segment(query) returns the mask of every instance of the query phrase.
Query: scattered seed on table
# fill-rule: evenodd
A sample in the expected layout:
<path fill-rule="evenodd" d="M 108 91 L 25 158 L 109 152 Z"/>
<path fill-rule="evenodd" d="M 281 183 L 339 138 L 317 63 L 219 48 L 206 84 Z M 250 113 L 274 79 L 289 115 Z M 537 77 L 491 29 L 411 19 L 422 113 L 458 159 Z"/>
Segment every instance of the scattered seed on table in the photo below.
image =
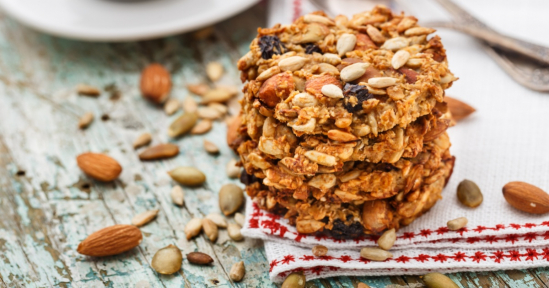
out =
<path fill-rule="evenodd" d="M 93 113 L 89 112 L 84 113 L 79 120 L 78 126 L 80 129 L 84 129 L 88 127 L 91 123 L 93 121 L 94 117 Z"/>
<path fill-rule="evenodd" d="M 157 215 L 159 211 L 158 209 L 154 209 L 156 210 L 152 210 L 146 211 L 137 215 L 132 218 L 132 225 L 134 225 L 138 227 L 144 226 L 145 225 L 154 219 Z"/>
<path fill-rule="evenodd" d="M 459 183 L 457 190 L 457 196 L 459 201 L 466 206 L 473 208 L 478 207 L 483 201 L 483 196 L 479 187 L 472 181 L 468 180 L 464 180 Z"/>
<path fill-rule="evenodd" d="M 170 196 L 172 200 L 173 203 L 178 206 L 183 206 L 184 204 L 184 198 L 185 194 L 183 189 L 179 186 L 177 185 L 171 189 Z"/>
<path fill-rule="evenodd" d="M 227 163 L 226 169 L 228 178 L 237 178 L 239 177 L 241 172 L 241 168 L 236 166 L 238 160 L 232 159 Z"/>
<path fill-rule="evenodd" d="M 236 282 L 240 282 L 243 278 L 245 274 L 245 269 L 244 262 L 242 261 L 235 263 L 231 268 L 229 275 L 231 279 L 232 280 Z"/>
<path fill-rule="evenodd" d="M 317 257 L 321 257 L 326 255 L 328 251 L 328 248 L 325 246 L 321 245 L 317 245 L 312 248 L 312 253 Z"/>
<path fill-rule="evenodd" d="M 203 184 L 206 180 L 206 176 L 199 170 L 193 167 L 178 167 L 168 172 L 168 173 L 172 179 L 181 184 L 188 186 L 198 186 Z"/>
<path fill-rule="evenodd" d="M 152 137 L 150 133 L 144 133 L 137 137 L 133 143 L 134 150 L 135 149 L 137 149 L 143 146 L 147 145 L 152 141 Z"/>
<path fill-rule="evenodd" d="M 384 232 L 380 237 L 377 242 L 379 247 L 385 250 L 387 250 L 391 249 L 394 244 L 396 240 L 396 233 L 394 228 Z"/>
<path fill-rule="evenodd" d="M 383 261 L 394 256 L 390 252 L 377 248 L 372 248 L 366 247 L 361 249 L 360 253 L 361 257 L 374 261 Z"/>
<path fill-rule="evenodd" d="M 229 223 L 227 228 L 228 234 L 231 239 L 235 241 L 239 241 L 243 240 L 243 237 L 241 233 L 241 229 L 242 227 L 240 225 L 232 223 Z"/>
<path fill-rule="evenodd" d="M 204 219 L 202 219 L 202 227 L 206 235 L 211 242 L 215 242 L 217 240 L 218 236 L 218 229 L 217 225 L 211 220 L 206 218 Z"/>
<path fill-rule="evenodd" d="M 156 271 L 161 274 L 169 275 L 175 273 L 180 270 L 182 263 L 183 258 L 181 252 L 179 248 L 171 244 L 157 251 L 153 257 L 151 263 L 151 267 Z"/>
<path fill-rule="evenodd" d="M 240 226 L 244 227 L 245 225 L 245 217 L 242 213 L 236 212 L 238 213 L 235 213 L 234 219 Z"/>
<path fill-rule="evenodd" d="M 192 218 L 187 224 L 184 229 L 184 233 L 186 234 L 187 241 L 194 237 L 198 235 L 202 229 L 202 219 L 198 218 Z"/>
<path fill-rule="evenodd" d="M 213 262 L 213 259 L 208 255 L 204 253 L 200 252 L 192 252 L 188 254 L 187 255 L 187 259 L 190 263 L 200 265 L 205 265 L 209 264 Z"/>
<path fill-rule="evenodd" d="M 221 210 L 226 216 L 231 215 L 240 209 L 244 201 L 244 197 L 242 188 L 234 184 L 230 183 L 222 186 L 219 192 L 219 205 Z"/>
<path fill-rule="evenodd" d="M 217 213 L 211 213 L 207 215 L 206 218 L 212 221 L 220 228 L 227 228 L 227 222 L 224 216 L 221 215 Z"/>
<path fill-rule="evenodd" d="M 294 272 L 287 276 L 282 285 L 281 288 L 303 288 L 305 287 L 306 279 L 302 272 Z"/>
<path fill-rule="evenodd" d="M 453 231 L 458 230 L 466 226 L 468 222 L 468 219 L 465 217 L 462 217 L 458 218 L 448 221 L 447 224 L 448 229 L 453 230 Z"/>
<path fill-rule="evenodd" d="M 204 140 L 204 149 L 210 154 L 214 155 L 219 153 L 219 148 L 213 142 L 206 140 Z"/>
<path fill-rule="evenodd" d="M 424 281 L 427 288 L 458 288 L 459 286 L 448 277 L 443 274 L 439 273 L 429 273 L 423 276 L 423 281 Z"/>

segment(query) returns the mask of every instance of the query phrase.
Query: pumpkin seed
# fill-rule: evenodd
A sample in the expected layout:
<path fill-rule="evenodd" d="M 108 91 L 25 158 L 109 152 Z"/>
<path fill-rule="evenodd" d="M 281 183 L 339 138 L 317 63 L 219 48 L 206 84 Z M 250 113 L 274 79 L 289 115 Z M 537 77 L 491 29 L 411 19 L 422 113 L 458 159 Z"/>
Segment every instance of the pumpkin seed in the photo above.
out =
<path fill-rule="evenodd" d="M 245 227 L 245 216 L 241 213 L 237 212 L 234 217 L 234 219 L 239 225 L 243 227 L 244 225 Z"/>
<path fill-rule="evenodd" d="M 152 141 L 152 137 L 150 133 L 144 133 L 137 137 L 133 143 L 134 150 L 135 149 L 137 149 L 143 146 L 147 145 Z"/>
<path fill-rule="evenodd" d="M 156 160 L 170 158 L 175 156 L 180 153 L 179 152 L 179 147 L 176 145 L 169 143 L 165 143 L 167 144 L 160 144 L 153 147 L 148 148 L 139 154 L 139 159 L 144 161 L 151 160 Z"/>
<path fill-rule="evenodd" d="M 206 216 L 206 218 L 210 220 L 216 224 L 219 228 L 227 228 L 227 222 L 225 218 L 221 215 L 216 213 L 211 213 Z"/>
<path fill-rule="evenodd" d="M 188 254 L 187 255 L 187 259 L 190 263 L 195 264 L 201 265 L 205 265 L 209 264 L 213 262 L 213 259 L 208 255 L 204 253 L 200 252 L 192 252 Z"/>
<path fill-rule="evenodd" d="M 172 98 L 165 102 L 164 106 L 164 110 L 167 115 L 172 115 L 179 110 L 180 106 L 180 104 L 179 100 Z"/>
<path fill-rule="evenodd" d="M 132 218 L 132 225 L 139 227 L 143 226 L 153 220 L 157 215 L 159 211 L 158 209 L 154 209 L 156 210 L 152 210 L 146 211 L 137 215 Z"/>
<path fill-rule="evenodd" d="M 211 130 L 212 126 L 212 122 L 211 120 L 203 119 L 205 120 L 200 120 L 192 129 L 190 133 L 194 135 L 198 135 L 206 133 Z"/>
<path fill-rule="evenodd" d="M 234 184 L 230 183 L 222 186 L 219 192 L 219 205 L 222 212 L 227 216 L 232 214 L 239 210 L 242 205 L 244 201 L 243 190 L 238 186 Z"/>
<path fill-rule="evenodd" d="M 206 218 L 202 220 L 202 223 L 203 229 L 206 235 L 211 242 L 215 242 L 217 240 L 218 236 L 218 230 L 217 225 L 211 220 Z"/>
<path fill-rule="evenodd" d="M 91 96 L 96 97 L 100 95 L 101 91 L 97 88 L 96 87 L 85 84 L 78 84 L 76 88 L 78 94 L 80 95 Z"/>
<path fill-rule="evenodd" d="M 179 186 L 174 186 L 171 191 L 170 195 L 173 203 L 177 205 L 178 206 L 183 206 L 184 204 L 184 190 Z"/>
<path fill-rule="evenodd" d="M 204 140 L 204 148 L 208 153 L 213 154 L 218 154 L 219 152 L 219 148 L 213 142 L 206 140 Z"/>
<path fill-rule="evenodd" d="M 189 96 L 190 97 L 185 98 L 182 103 L 183 110 L 187 113 L 196 113 L 198 108 L 198 104 L 197 103 L 193 98 Z"/>
<path fill-rule="evenodd" d="M 202 229 L 202 219 L 198 218 L 192 218 L 187 224 L 184 229 L 184 233 L 186 234 L 187 241 L 194 237 L 198 235 Z"/>
<path fill-rule="evenodd" d="M 211 62 L 207 64 L 206 69 L 206 73 L 212 82 L 215 82 L 219 80 L 223 74 L 224 70 L 222 64 L 218 62 Z"/>
<path fill-rule="evenodd" d="M 423 280 L 428 288 L 458 288 L 459 286 L 448 277 L 443 274 L 439 273 L 429 273 L 423 276 Z"/>
<path fill-rule="evenodd" d="M 175 273 L 180 270 L 182 263 L 183 258 L 180 250 L 175 246 L 171 244 L 157 251 L 153 257 L 151 263 L 151 267 L 156 271 L 161 274 L 167 275 Z"/>
<path fill-rule="evenodd" d="M 240 225 L 232 223 L 230 223 L 229 225 L 228 223 L 227 229 L 229 237 L 235 241 L 239 241 L 243 240 L 243 237 L 241 233 L 241 229 L 242 227 Z"/>
<path fill-rule="evenodd" d="M 80 129 L 84 129 L 88 127 L 91 123 L 93 121 L 94 117 L 93 113 L 89 112 L 84 113 L 79 120 L 78 126 Z"/>
<path fill-rule="evenodd" d="M 317 245 L 312 248 L 312 253 L 317 257 L 321 257 L 326 255 L 328 251 L 328 248 L 325 246 L 321 245 Z"/>
<path fill-rule="evenodd" d="M 448 221 L 447 224 L 448 229 L 453 230 L 453 231 L 458 230 L 466 226 L 468 222 L 468 219 L 465 217 L 462 217 L 458 218 Z"/>
<path fill-rule="evenodd" d="M 385 250 L 389 250 L 394 244 L 396 240 L 396 233 L 394 228 L 384 232 L 377 242 L 379 247 Z"/>
<path fill-rule="evenodd" d="M 473 208 L 478 207 L 483 201 L 483 195 L 479 187 L 473 181 L 467 180 L 462 180 L 458 186 L 457 191 L 457 196 L 459 201 L 466 206 Z"/>
<path fill-rule="evenodd" d="M 185 113 L 173 121 L 168 130 L 168 135 L 173 138 L 175 138 L 183 135 L 190 131 L 194 126 L 195 125 L 198 118 L 197 114 L 195 113 Z"/>
<path fill-rule="evenodd" d="M 237 162 L 235 159 L 231 159 L 227 164 L 226 169 L 228 178 L 237 178 L 239 177 L 241 172 L 241 168 L 236 166 Z"/>
<path fill-rule="evenodd" d="M 306 279 L 302 272 L 294 272 L 287 276 L 282 285 L 281 288 L 303 288 L 305 287 Z"/>
<path fill-rule="evenodd" d="M 202 184 L 206 181 L 206 176 L 199 170 L 193 167 L 178 167 L 168 172 L 168 173 L 172 179 L 181 184 L 189 186 L 198 186 Z"/>
<path fill-rule="evenodd" d="M 366 247 L 361 249 L 360 253 L 361 257 L 374 261 L 383 261 L 394 256 L 390 252 L 377 248 L 372 248 Z"/>
<path fill-rule="evenodd" d="M 244 262 L 242 261 L 235 263 L 231 268 L 229 275 L 232 281 L 239 282 L 243 279 L 245 273 L 245 269 Z"/>

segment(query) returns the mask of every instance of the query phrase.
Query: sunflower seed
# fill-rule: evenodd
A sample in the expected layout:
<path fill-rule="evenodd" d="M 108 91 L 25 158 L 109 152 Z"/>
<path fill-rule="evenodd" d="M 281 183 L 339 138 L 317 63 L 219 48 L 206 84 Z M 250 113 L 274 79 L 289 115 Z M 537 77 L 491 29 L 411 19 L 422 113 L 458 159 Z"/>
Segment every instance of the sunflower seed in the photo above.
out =
<path fill-rule="evenodd" d="M 156 210 L 152 210 L 146 211 L 137 215 L 132 218 L 132 225 L 134 225 L 138 227 L 140 227 L 148 223 L 154 219 L 157 215 L 159 211 L 157 208 Z"/>
<path fill-rule="evenodd" d="M 409 66 L 411 68 L 419 68 L 423 65 L 424 61 L 424 59 L 415 58 L 411 58 L 413 59 L 409 59 L 406 63 L 406 66 Z"/>
<path fill-rule="evenodd" d="M 170 193 L 170 197 L 171 197 L 173 203 L 178 206 L 183 206 L 184 204 L 184 198 L 185 194 L 183 189 L 179 186 L 174 186 L 171 191 Z"/>
<path fill-rule="evenodd" d="M 186 239 L 189 240 L 194 237 L 198 235 L 202 229 L 202 219 L 198 218 L 192 218 L 187 224 L 184 229 L 184 233 L 186 234 Z"/>
<path fill-rule="evenodd" d="M 217 240 L 218 234 L 218 230 L 217 226 L 212 220 L 205 218 L 206 219 L 202 219 L 202 223 L 203 229 L 206 235 L 211 242 L 215 242 Z"/>
<path fill-rule="evenodd" d="M 152 137 L 150 133 L 143 133 L 134 140 L 133 145 L 134 149 L 137 149 L 143 146 L 147 145 L 152 141 Z"/>
<path fill-rule="evenodd" d="M 210 89 L 206 84 L 201 83 L 199 84 L 189 84 L 188 83 L 187 88 L 190 92 L 199 96 L 202 96 L 207 93 Z"/>
<path fill-rule="evenodd" d="M 219 228 L 227 228 L 227 223 L 226 219 L 222 215 L 215 213 L 211 213 L 206 216 L 206 218 L 210 220 L 216 224 Z"/>
<path fill-rule="evenodd" d="M 436 31 L 435 29 L 423 27 L 414 27 L 407 29 L 404 33 L 405 36 L 412 36 L 427 35 L 432 33 Z"/>
<path fill-rule="evenodd" d="M 241 172 L 241 168 L 236 166 L 237 162 L 235 159 L 231 159 L 227 164 L 226 166 L 227 176 L 230 178 L 237 178 L 239 177 Z"/>
<path fill-rule="evenodd" d="M 219 103 L 212 103 L 208 104 L 208 107 L 216 110 L 223 115 L 225 115 L 228 111 L 228 109 L 226 105 Z"/>
<path fill-rule="evenodd" d="M 321 90 L 322 94 L 328 97 L 333 98 L 344 98 L 343 91 L 337 86 L 333 84 L 330 84 L 322 86 Z"/>
<path fill-rule="evenodd" d="M 219 149 L 214 143 L 207 140 L 204 140 L 204 148 L 208 153 L 213 154 L 217 154 L 219 153 Z"/>
<path fill-rule="evenodd" d="M 393 246 L 395 241 L 396 241 L 396 233 L 394 228 L 384 232 L 377 242 L 379 247 L 385 250 L 389 250 Z"/>
<path fill-rule="evenodd" d="M 236 90 L 226 87 L 221 88 L 219 87 L 212 90 L 211 90 L 204 94 L 200 103 L 203 104 L 207 104 L 216 102 L 217 103 L 222 103 L 227 101 L 237 94 L 238 90 L 234 91 Z"/>
<path fill-rule="evenodd" d="M 440 273 L 429 273 L 423 276 L 423 280 L 428 288 L 458 288 L 459 286 L 448 277 Z"/>
<path fill-rule="evenodd" d="M 219 192 L 219 205 L 222 212 L 227 216 L 232 214 L 239 210 L 242 205 L 244 201 L 243 190 L 238 186 L 234 184 L 230 183 L 222 186 Z"/>
<path fill-rule="evenodd" d="M 229 223 L 227 228 L 228 234 L 231 239 L 235 241 L 239 241 L 243 240 L 243 237 L 241 233 L 241 226 L 237 224 L 231 223 Z"/>
<path fill-rule="evenodd" d="M 377 43 L 381 43 L 385 42 L 386 39 L 385 38 L 379 30 L 375 27 L 371 25 L 368 25 L 366 31 L 366 32 L 371 39 L 373 41 Z"/>
<path fill-rule="evenodd" d="M 204 120 L 199 120 L 197 124 L 192 128 L 190 133 L 194 135 L 198 135 L 206 133 L 211 130 L 212 126 L 212 122 L 211 120 L 203 119 Z"/>
<path fill-rule="evenodd" d="M 337 41 L 336 48 L 340 57 L 344 55 L 348 52 L 353 51 L 354 48 L 356 44 L 357 40 L 356 36 L 353 34 L 349 34 L 345 33 L 347 34 L 342 34 L 338 40 Z"/>
<path fill-rule="evenodd" d="M 235 222 L 237 222 L 241 227 L 245 226 L 245 216 L 241 213 L 237 212 L 236 214 L 235 212 L 234 218 Z"/>
<path fill-rule="evenodd" d="M 179 110 L 180 106 L 180 104 L 179 100 L 172 98 L 165 102 L 164 106 L 164 110 L 167 115 L 172 115 Z"/>
<path fill-rule="evenodd" d="M 179 154 L 179 146 L 169 143 L 159 144 L 155 146 L 148 148 L 139 154 L 139 159 L 144 161 L 153 160 L 165 159 L 173 157 Z"/>
<path fill-rule="evenodd" d="M 239 282 L 243 279 L 245 273 L 245 269 L 244 262 L 242 261 L 236 263 L 231 267 L 229 275 L 232 281 Z"/>
<path fill-rule="evenodd" d="M 153 257 L 151 263 L 151 267 L 156 271 L 161 274 L 167 275 L 175 273 L 180 270 L 182 263 L 183 258 L 180 250 L 175 246 L 171 244 L 157 251 Z"/>
<path fill-rule="evenodd" d="M 307 14 L 303 16 L 303 21 L 306 23 L 311 23 L 315 22 L 324 24 L 329 25 L 334 25 L 334 22 L 330 19 L 326 17 L 319 15 L 311 14 Z"/>
<path fill-rule="evenodd" d="M 359 78 L 360 77 L 365 73 L 370 64 L 368 63 L 355 63 L 346 67 L 341 70 L 340 75 L 341 79 L 346 82 L 349 82 Z"/>
<path fill-rule="evenodd" d="M 185 113 L 174 120 L 168 129 L 168 135 L 173 138 L 175 138 L 183 135 L 190 131 L 194 126 L 198 118 L 197 114 L 193 113 Z"/>
<path fill-rule="evenodd" d="M 333 166 L 337 164 L 336 158 L 333 156 L 320 152 L 312 150 L 310 150 L 304 153 L 305 158 L 306 157 L 310 160 L 316 163 L 326 166 Z"/>
<path fill-rule="evenodd" d="M 204 253 L 200 252 L 192 252 L 188 254 L 187 255 L 187 259 L 190 263 L 200 265 L 205 265 L 209 264 L 213 262 L 213 259 L 208 255 Z"/>
<path fill-rule="evenodd" d="M 391 63 L 394 69 L 398 69 L 407 63 L 408 60 L 410 56 L 410 54 L 408 51 L 404 50 L 398 50 L 393 56 Z"/>
<path fill-rule="evenodd" d="M 452 230 L 453 231 L 458 230 L 466 226 L 468 222 L 468 219 L 465 217 L 462 217 L 458 218 L 448 221 L 447 224 L 448 229 Z"/>
<path fill-rule="evenodd" d="M 198 106 L 197 102 L 191 97 L 190 96 L 186 98 L 185 98 L 182 103 L 182 107 L 185 113 L 193 113 L 197 112 Z"/>
<path fill-rule="evenodd" d="M 78 84 L 76 87 L 77 93 L 81 95 L 90 96 L 96 97 L 100 95 L 101 91 L 97 88 L 96 87 L 85 84 Z"/>
<path fill-rule="evenodd" d="M 224 70 L 222 64 L 218 62 L 211 62 L 207 64 L 206 69 L 206 73 L 209 78 L 212 82 L 215 82 L 219 80 L 223 74 Z"/>
<path fill-rule="evenodd" d="M 223 113 L 216 109 L 211 107 L 199 107 L 197 112 L 198 116 L 199 117 L 205 119 L 214 120 L 223 116 Z"/>
<path fill-rule="evenodd" d="M 172 179 L 181 184 L 188 186 L 198 186 L 203 184 L 206 180 L 206 176 L 199 170 L 193 167 L 178 167 L 168 172 L 168 173 Z"/>
<path fill-rule="evenodd" d="M 380 49 L 393 50 L 393 51 L 401 49 L 407 47 L 409 43 L 409 41 L 407 38 L 403 37 L 398 37 L 390 39 L 389 39 L 384 42 L 384 43 L 380 48 Z"/>
<path fill-rule="evenodd" d="M 93 113 L 89 112 L 86 112 L 84 115 L 83 114 L 79 120 L 78 126 L 80 129 L 84 129 L 88 127 L 91 123 L 93 121 L 94 117 Z"/>
<path fill-rule="evenodd" d="M 374 261 L 383 261 L 393 256 L 392 253 L 386 251 L 378 248 L 370 248 L 366 247 L 361 249 L 360 253 L 361 257 Z"/>
<path fill-rule="evenodd" d="M 396 83 L 396 78 L 388 77 L 376 77 L 368 79 L 368 85 L 369 85 L 375 88 L 384 88 L 395 85 Z"/>
<path fill-rule="evenodd" d="M 281 288 L 304 288 L 306 283 L 306 279 L 302 272 L 294 272 L 287 276 L 282 285 Z"/>
<path fill-rule="evenodd" d="M 319 68 L 318 69 L 318 73 L 322 74 L 323 73 L 329 74 L 337 76 L 340 74 L 339 70 L 334 66 L 330 64 L 326 63 L 321 63 L 317 64 Z"/>
<path fill-rule="evenodd" d="M 266 80 L 275 75 L 281 72 L 280 67 L 276 66 L 274 66 L 264 71 L 258 76 L 257 75 L 256 81 L 262 81 Z"/>
<path fill-rule="evenodd" d="M 325 246 L 321 245 L 317 245 L 312 248 L 312 253 L 317 257 L 321 257 L 326 255 L 328 251 L 328 248 Z"/>
<path fill-rule="evenodd" d="M 282 71 L 294 71 L 300 69 L 305 63 L 307 59 L 299 56 L 293 56 L 291 57 L 285 58 L 281 60 L 280 61 L 278 65 Z"/>

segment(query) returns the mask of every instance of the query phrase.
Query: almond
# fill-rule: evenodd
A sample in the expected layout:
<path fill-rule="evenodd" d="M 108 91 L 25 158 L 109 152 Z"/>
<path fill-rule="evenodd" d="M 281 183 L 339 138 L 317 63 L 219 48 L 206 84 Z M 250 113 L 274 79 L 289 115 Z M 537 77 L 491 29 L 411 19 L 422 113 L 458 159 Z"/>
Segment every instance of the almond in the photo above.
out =
<path fill-rule="evenodd" d="M 139 154 L 140 161 L 141 160 L 156 160 L 170 158 L 175 156 L 179 154 L 179 147 L 176 145 L 169 143 L 165 143 L 167 144 L 161 144 L 148 148 Z"/>
<path fill-rule="evenodd" d="M 323 87 L 327 85 L 332 84 L 337 88 L 342 89 L 342 85 L 340 81 L 335 77 L 331 75 L 327 74 L 325 74 L 317 77 L 311 78 L 310 79 L 306 81 L 305 88 L 306 92 L 319 98 L 323 96 L 322 89 Z"/>
<path fill-rule="evenodd" d="M 509 204 L 517 209 L 528 213 L 537 214 L 543 214 L 549 212 L 549 196 L 546 192 L 535 186 L 524 182 L 515 181 L 517 182 L 508 182 L 502 189 L 503 195 Z"/>
<path fill-rule="evenodd" d="M 159 104 L 164 102 L 167 98 L 171 89 L 172 85 L 171 81 L 171 77 L 168 71 L 161 65 L 157 63 L 153 63 L 148 66 L 142 71 L 140 83 L 140 88 L 142 93 L 145 98 L 155 103 Z"/>
<path fill-rule="evenodd" d="M 138 228 L 132 225 L 114 225 L 95 232 L 90 235 L 78 245 L 77 252 L 84 255 L 97 257 L 110 256 L 119 254 L 130 250 L 139 245 L 142 239 L 142 233 Z"/>
<path fill-rule="evenodd" d="M 457 122 L 465 118 L 476 111 L 476 109 L 469 105 L 465 103 L 454 98 L 453 98 L 446 96 L 444 99 L 447 104 L 449 109 L 452 116 L 452 119 Z"/>
<path fill-rule="evenodd" d="M 88 152 L 82 154 L 77 157 L 77 164 L 84 173 L 93 178 L 97 180 L 107 182 L 111 181 L 115 179 L 119 176 L 122 171 L 122 168 L 118 162 L 114 159 L 106 155 L 97 153 L 92 153 Z"/>
<path fill-rule="evenodd" d="M 262 85 L 258 93 L 258 98 L 267 106 L 273 108 L 281 101 L 280 97 L 286 99 L 295 88 L 295 83 L 291 73 L 279 73 L 266 80 Z"/>

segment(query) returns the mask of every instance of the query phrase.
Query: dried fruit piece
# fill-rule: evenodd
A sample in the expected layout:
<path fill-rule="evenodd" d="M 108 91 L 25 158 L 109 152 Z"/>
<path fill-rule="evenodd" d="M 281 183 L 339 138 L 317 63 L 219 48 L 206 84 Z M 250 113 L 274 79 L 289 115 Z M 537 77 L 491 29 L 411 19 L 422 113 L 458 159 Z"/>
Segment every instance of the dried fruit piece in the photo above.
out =
<path fill-rule="evenodd" d="M 142 233 L 138 228 L 132 225 L 114 225 L 97 231 L 88 236 L 87 238 L 78 245 L 77 252 L 84 255 L 97 257 L 110 256 L 119 254 L 130 250 L 139 245 L 142 240 Z"/>
<path fill-rule="evenodd" d="M 230 223 L 229 225 L 228 223 L 227 229 L 229 237 L 235 241 L 239 241 L 243 240 L 243 237 L 241 233 L 241 229 L 242 227 L 240 225 L 232 223 Z"/>
<path fill-rule="evenodd" d="M 100 91 L 99 89 L 93 86 L 85 84 L 78 84 L 76 87 L 77 93 L 80 95 L 91 96 L 95 97 L 99 96 L 101 92 Z"/>
<path fill-rule="evenodd" d="M 152 137 L 150 133 L 144 133 L 137 137 L 133 143 L 134 150 L 135 149 L 137 149 L 143 146 L 147 145 L 152 141 Z"/>
<path fill-rule="evenodd" d="M 159 144 L 155 146 L 148 148 L 139 154 L 139 158 L 144 161 L 165 159 L 173 157 L 179 154 L 179 146 L 169 143 L 164 144 Z"/>
<path fill-rule="evenodd" d="M 457 188 L 457 196 L 459 201 L 466 206 L 473 208 L 478 207 L 482 203 L 483 199 L 483 195 L 479 187 L 472 181 L 468 180 L 464 180 L 460 182 Z"/>
<path fill-rule="evenodd" d="M 156 271 L 161 274 L 168 275 L 175 273 L 181 269 L 183 257 L 181 252 L 179 248 L 171 244 L 158 250 L 153 257 L 151 263 L 151 267 Z"/>
<path fill-rule="evenodd" d="M 86 128 L 90 125 L 94 118 L 94 116 L 92 112 L 87 112 L 81 116 L 78 123 L 78 127 L 81 129 L 85 129 Z"/>
<path fill-rule="evenodd" d="M 204 140 L 204 149 L 209 153 L 214 155 L 219 153 L 219 148 L 213 142 L 206 140 Z"/>
<path fill-rule="evenodd" d="M 142 72 L 140 83 L 140 88 L 142 93 L 145 98 L 153 102 L 158 104 L 162 103 L 166 100 L 168 96 L 172 86 L 170 73 L 161 65 L 156 63 L 148 65 Z"/>
<path fill-rule="evenodd" d="M 372 248 L 366 247 L 361 249 L 360 253 L 361 257 L 374 261 L 383 261 L 394 256 L 390 252 L 377 248 Z"/>
<path fill-rule="evenodd" d="M 302 272 L 294 272 L 287 276 L 282 285 L 281 288 L 304 288 L 306 283 L 306 279 Z"/>
<path fill-rule="evenodd" d="M 312 250 L 313 255 L 317 257 L 321 257 L 326 255 L 328 251 L 328 248 L 325 246 L 321 245 L 317 245 L 313 247 Z"/>
<path fill-rule="evenodd" d="M 212 82 L 215 82 L 219 80 L 223 74 L 224 71 L 223 66 L 221 63 L 217 62 L 211 62 L 207 64 L 206 69 L 206 73 L 209 78 Z"/>
<path fill-rule="evenodd" d="M 217 226 L 212 220 L 205 218 L 206 219 L 202 219 L 202 227 L 206 235 L 211 242 L 215 242 L 217 240 L 218 234 L 218 230 Z"/>
<path fill-rule="evenodd" d="M 164 110 L 167 115 L 172 115 L 179 110 L 180 106 L 180 103 L 178 99 L 176 99 L 172 98 L 167 101 L 166 102 L 164 105 Z"/>
<path fill-rule="evenodd" d="M 245 216 L 241 213 L 237 212 L 236 214 L 235 212 L 234 218 L 235 222 L 236 222 L 241 226 L 245 226 Z"/>
<path fill-rule="evenodd" d="M 345 97 L 344 101 L 345 105 L 345 109 L 350 113 L 357 112 L 362 110 L 362 103 L 370 99 L 374 98 L 373 94 L 369 93 L 367 87 L 363 85 L 356 85 L 348 83 L 344 87 L 343 92 Z"/>
<path fill-rule="evenodd" d="M 516 181 L 507 183 L 502 189 L 503 195 L 508 203 L 515 208 L 528 213 L 539 214 L 544 214 L 549 212 L 549 195 L 541 189 L 533 185 L 523 182 Z"/>
<path fill-rule="evenodd" d="M 452 119 L 456 121 L 456 122 L 461 120 L 467 117 L 476 111 L 476 109 L 465 103 L 454 98 L 447 96 L 443 99 L 448 105 L 448 109 L 449 109 L 452 116 Z"/>
<path fill-rule="evenodd" d="M 452 230 L 453 231 L 458 230 L 466 226 L 468 222 L 468 219 L 465 217 L 462 217 L 458 218 L 448 221 L 447 224 L 448 229 Z"/>
<path fill-rule="evenodd" d="M 244 201 L 243 190 L 238 186 L 234 184 L 230 183 L 222 186 L 219 193 L 219 205 L 222 212 L 227 216 L 232 214 L 239 210 L 242 205 Z"/>
<path fill-rule="evenodd" d="M 145 225 L 154 219 L 157 215 L 159 211 L 158 209 L 154 209 L 156 210 L 152 210 L 146 211 L 137 215 L 132 218 L 132 225 L 134 225 L 138 227 L 144 226 Z"/>
<path fill-rule="evenodd" d="M 285 46 L 281 43 L 280 39 L 276 36 L 266 35 L 268 36 L 263 36 L 259 38 L 258 43 L 259 46 L 261 51 L 261 55 L 263 59 L 271 59 L 273 55 L 280 55 L 285 53 Z"/>
<path fill-rule="evenodd" d="M 238 178 L 241 173 L 241 168 L 237 166 L 236 167 L 237 162 L 235 159 L 231 159 L 227 164 L 226 169 L 228 178 Z"/>
<path fill-rule="evenodd" d="M 312 44 L 308 44 L 305 48 L 305 53 L 308 54 L 318 53 L 322 54 L 322 50 L 316 45 Z"/>
<path fill-rule="evenodd" d="M 203 184 L 206 180 L 206 176 L 199 170 L 193 167 L 178 167 L 168 172 L 168 173 L 172 179 L 181 184 L 188 186 L 198 186 Z"/>
<path fill-rule="evenodd" d="M 184 233 L 186 234 L 186 239 L 189 240 L 194 237 L 198 235 L 202 229 L 202 219 L 198 218 L 192 218 L 187 224 L 184 229 Z"/>
<path fill-rule="evenodd" d="M 119 176 L 122 171 L 122 168 L 118 162 L 114 159 L 106 155 L 97 153 L 92 153 L 91 152 L 80 154 L 77 158 L 77 164 L 84 173 L 89 176 L 97 180 L 107 182 L 114 180 Z"/>
<path fill-rule="evenodd" d="M 440 273 L 429 273 L 423 276 L 423 281 L 424 281 L 427 288 L 458 288 L 459 286 L 448 277 Z"/>
<path fill-rule="evenodd" d="M 197 135 L 204 134 L 211 130 L 212 126 L 212 121 L 210 120 L 205 119 L 198 121 L 198 122 L 192 129 L 190 133 L 194 135 Z"/>
<path fill-rule="evenodd" d="M 391 229 L 386 231 L 385 231 L 382 235 L 378 240 L 377 242 L 379 247 L 385 250 L 387 250 L 391 249 L 394 244 L 396 240 L 396 233 L 394 228 Z"/>
<path fill-rule="evenodd" d="M 242 261 L 236 263 L 231 267 L 229 275 L 232 281 L 239 282 L 243 279 L 245 273 L 245 269 L 244 262 Z"/>
<path fill-rule="evenodd" d="M 185 194 L 183 189 L 179 186 L 174 186 L 171 190 L 170 195 L 172 202 L 178 206 L 183 206 L 184 204 L 184 198 Z"/>
<path fill-rule="evenodd" d="M 226 219 L 222 215 L 215 213 L 210 213 L 205 217 L 215 223 L 219 228 L 227 228 L 227 223 Z"/>
<path fill-rule="evenodd" d="M 175 138 L 183 135 L 190 131 L 194 126 L 198 118 L 197 114 L 195 113 L 185 113 L 173 121 L 171 125 L 169 126 L 168 131 L 168 135 L 173 138 Z"/>
<path fill-rule="evenodd" d="M 187 259 L 190 263 L 200 265 L 205 265 L 209 264 L 213 262 L 213 259 L 208 255 L 204 253 L 200 252 L 192 252 L 188 254 L 187 255 Z"/>

